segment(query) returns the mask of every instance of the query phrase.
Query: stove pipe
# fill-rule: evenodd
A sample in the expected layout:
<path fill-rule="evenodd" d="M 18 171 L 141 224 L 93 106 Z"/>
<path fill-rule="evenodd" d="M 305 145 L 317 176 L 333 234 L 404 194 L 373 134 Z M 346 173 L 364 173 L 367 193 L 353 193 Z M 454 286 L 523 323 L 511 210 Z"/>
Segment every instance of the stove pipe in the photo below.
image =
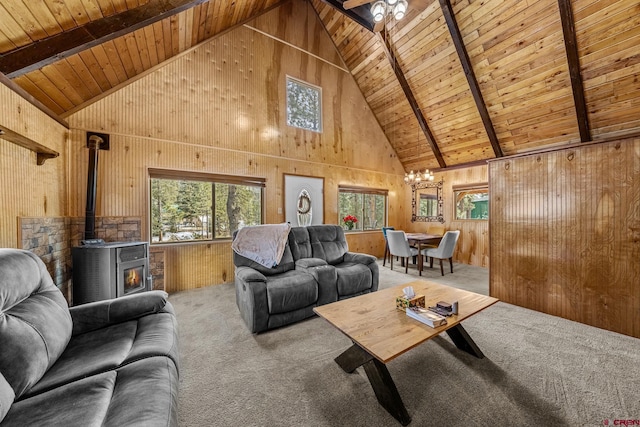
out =
<path fill-rule="evenodd" d="M 98 153 L 100 149 L 108 149 L 109 138 L 107 134 L 87 133 L 87 146 L 89 149 L 89 160 L 88 169 L 87 190 L 86 205 L 85 228 L 85 240 L 91 239 L 95 239 L 95 220 L 96 208 L 97 186 Z"/>

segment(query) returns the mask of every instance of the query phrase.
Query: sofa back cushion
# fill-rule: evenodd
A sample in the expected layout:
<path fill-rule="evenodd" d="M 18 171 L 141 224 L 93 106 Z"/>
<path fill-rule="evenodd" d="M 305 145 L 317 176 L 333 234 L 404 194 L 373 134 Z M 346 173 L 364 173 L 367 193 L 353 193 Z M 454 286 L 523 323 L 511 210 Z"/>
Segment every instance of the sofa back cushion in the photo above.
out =
<path fill-rule="evenodd" d="M 14 249 L 0 249 L 0 344 L 0 371 L 18 398 L 40 380 L 50 366 L 58 359 L 70 340 L 72 329 L 72 322 L 66 300 L 53 282 L 43 262 L 31 252 Z"/>
<path fill-rule="evenodd" d="M 348 251 L 348 245 L 345 237 L 343 228 L 337 225 L 316 225 L 307 227 L 313 252 L 313 257 L 324 259 L 328 264 L 335 265 L 343 262 L 345 253 Z"/>
<path fill-rule="evenodd" d="M 293 227 L 289 234 L 289 245 L 291 248 L 292 254 L 295 261 L 306 258 L 312 258 L 313 256 L 312 248 L 310 239 L 307 227 Z"/>

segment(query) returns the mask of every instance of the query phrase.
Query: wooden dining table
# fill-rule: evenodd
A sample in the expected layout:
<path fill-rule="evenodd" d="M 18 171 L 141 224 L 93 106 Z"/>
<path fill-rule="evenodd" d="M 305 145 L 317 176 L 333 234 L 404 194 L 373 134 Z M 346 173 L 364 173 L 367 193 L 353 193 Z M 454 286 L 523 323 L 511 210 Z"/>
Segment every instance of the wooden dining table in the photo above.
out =
<path fill-rule="evenodd" d="M 421 251 L 423 248 L 423 246 L 438 246 L 443 237 L 444 236 L 440 235 L 423 233 L 406 233 L 406 237 L 409 243 L 417 246 L 418 252 L 418 270 L 421 276 L 423 269 L 423 257 Z"/>

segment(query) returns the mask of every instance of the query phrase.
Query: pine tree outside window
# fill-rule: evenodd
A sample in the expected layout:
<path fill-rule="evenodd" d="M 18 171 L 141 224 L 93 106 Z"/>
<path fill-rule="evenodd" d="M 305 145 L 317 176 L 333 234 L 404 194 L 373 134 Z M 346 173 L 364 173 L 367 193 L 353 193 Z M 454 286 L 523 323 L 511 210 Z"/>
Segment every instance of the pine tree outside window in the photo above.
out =
<path fill-rule="evenodd" d="M 356 231 L 379 230 L 387 223 L 387 207 L 388 191 L 386 190 L 344 186 L 339 186 L 338 193 L 338 223 L 350 231 Z M 353 223 L 351 229 L 344 223 L 343 219 L 349 216 L 357 217 L 357 222 Z"/>
<path fill-rule="evenodd" d="M 165 243 L 214 240 L 231 238 L 233 232 L 245 226 L 258 225 L 263 223 L 263 202 L 264 180 L 259 179 L 150 169 L 150 213 L 151 243 Z"/>
<path fill-rule="evenodd" d="M 316 132 L 322 132 L 322 93 L 321 88 L 288 76 L 286 78 L 286 95 L 287 103 L 286 107 L 287 119 L 287 125 L 304 129 Z"/>

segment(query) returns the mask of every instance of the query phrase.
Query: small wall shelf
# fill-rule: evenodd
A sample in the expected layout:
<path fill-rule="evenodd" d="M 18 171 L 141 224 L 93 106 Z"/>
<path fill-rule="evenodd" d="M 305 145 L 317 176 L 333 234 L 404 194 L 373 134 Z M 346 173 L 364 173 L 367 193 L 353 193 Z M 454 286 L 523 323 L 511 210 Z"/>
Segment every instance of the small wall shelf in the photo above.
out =
<path fill-rule="evenodd" d="M 7 128 L 8 127 L 0 126 L 0 138 L 4 139 L 15 144 L 30 150 L 36 153 L 36 161 L 37 165 L 43 165 L 47 159 L 58 157 L 59 153 L 44 146 Z"/>

